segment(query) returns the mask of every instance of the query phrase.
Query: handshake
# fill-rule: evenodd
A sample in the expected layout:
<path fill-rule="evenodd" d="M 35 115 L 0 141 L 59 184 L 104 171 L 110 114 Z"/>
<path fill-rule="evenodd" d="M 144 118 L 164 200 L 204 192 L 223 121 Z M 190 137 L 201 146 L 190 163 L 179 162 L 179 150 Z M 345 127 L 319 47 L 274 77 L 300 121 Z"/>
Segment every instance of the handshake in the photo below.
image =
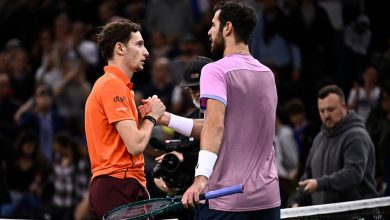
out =
<path fill-rule="evenodd" d="M 142 106 L 141 104 L 138 108 L 138 110 L 142 119 L 147 115 L 152 117 L 158 121 L 159 123 L 161 120 L 162 116 L 164 116 L 164 113 L 166 109 L 165 105 L 162 102 L 158 97 L 157 95 L 153 95 L 153 96 L 146 99 L 142 99 Z M 162 120 L 165 121 L 167 120 Z"/>

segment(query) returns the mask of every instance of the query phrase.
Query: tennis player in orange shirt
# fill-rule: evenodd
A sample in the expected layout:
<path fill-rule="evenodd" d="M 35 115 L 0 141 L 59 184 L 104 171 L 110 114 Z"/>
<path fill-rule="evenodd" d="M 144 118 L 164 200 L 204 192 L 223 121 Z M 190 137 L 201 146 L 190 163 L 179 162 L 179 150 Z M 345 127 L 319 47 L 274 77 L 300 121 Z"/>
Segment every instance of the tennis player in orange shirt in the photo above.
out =
<path fill-rule="evenodd" d="M 145 61 L 149 54 L 144 45 L 144 41 L 140 33 L 141 29 L 140 25 L 125 19 L 106 24 L 98 35 L 98 45 L 103 57 L 107 60 L 108 65 L 104 67 L 104 75 L 97 80 L 87 100 L 85 108 L 85 125 L 88 150 L 91 163 L 92 179 L 89 188 L 89 206 L 92 216 L 100 219 L 109 210 L 125 204 L 149 198 L 146 188 L 146 182 L 144 170 L 144 158 L 143 153 L 151 136 L 152 130 L 157 120 L 164 114 L 165 106 L 156 95 L 147 100 L 148 114 L 139 122 L 137 109 L 134 100 L 133 86 L 131 79 L 134 73 L 143 70 Z"/>

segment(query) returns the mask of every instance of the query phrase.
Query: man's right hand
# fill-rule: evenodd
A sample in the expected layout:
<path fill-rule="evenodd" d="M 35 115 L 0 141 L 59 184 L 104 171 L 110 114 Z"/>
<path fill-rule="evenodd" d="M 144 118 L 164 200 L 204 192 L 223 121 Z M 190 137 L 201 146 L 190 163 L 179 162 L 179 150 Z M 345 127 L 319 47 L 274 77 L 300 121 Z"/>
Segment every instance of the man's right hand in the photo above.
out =
<path fill-rule="evenodd" d="M 166 109 L 166 107 L 165 106 L 157 96 L 158 95 L 153 95 L 152 97 L 145 100 L 144 98 L 142 101 L 145 106 L 143 107 L 138 107 L 141 108 L 141 118 L 144 113 L 153 117 L 157 120 L 163 115 Z M 147 112 L 148 112 L 150 113 L 146 113 Z"/>

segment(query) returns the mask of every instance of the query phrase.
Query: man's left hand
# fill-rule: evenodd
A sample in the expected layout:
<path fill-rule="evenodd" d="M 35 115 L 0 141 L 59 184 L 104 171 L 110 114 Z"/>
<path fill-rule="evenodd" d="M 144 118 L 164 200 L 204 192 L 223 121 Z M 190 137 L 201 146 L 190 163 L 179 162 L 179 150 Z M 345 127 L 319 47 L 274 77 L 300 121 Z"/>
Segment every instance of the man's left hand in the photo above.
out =
<path fill-rule="evenodd" d="M 305 192 L 312 193 L 316 191 L 317 191 L 318 185 L 318 183 L 316 179 L 306 179 L 308 180 L 301 181 L 299 182 L 299 186 L 302 187 Z"/>
<path fill-rule="evenodd" d="M 196 178 L 195 176 L 194 182 L 187 190 L 182 197 L 182 203 L 185 208 L 194 207 L 199 203 L 199 196 L 205 189 L 207 185 L 208 181 L 208 179 L 204 176 L 197 176 Z"/>

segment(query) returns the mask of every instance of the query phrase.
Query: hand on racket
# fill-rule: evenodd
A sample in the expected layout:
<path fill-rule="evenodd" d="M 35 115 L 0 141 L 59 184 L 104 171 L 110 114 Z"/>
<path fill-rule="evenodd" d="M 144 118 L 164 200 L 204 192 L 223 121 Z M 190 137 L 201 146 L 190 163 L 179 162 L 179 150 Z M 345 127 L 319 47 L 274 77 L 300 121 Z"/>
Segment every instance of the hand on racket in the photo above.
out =
<path fill-rule="evenodd" d="M 199 197 L 202 192 L 204 192 L 208 182 L 208 179 L 204 176 L 198 176 L 196 177 L 195 178 L 193 184 L 189 187 L 183 195 L 182 198 L 182 203 L 184 207 L 184 208 L 195 207 L 199 202 Z"/>
<path fill-rule="evenodd" d="M 133 203 L 127 204 L 114 209 L 110 211 L 103 216 L 103 220 L 114 220 L 122 219 L 133 220 L 146 219 L 160 214 L 166 212 L 178 210 L 182 209 L 183 205 L 181 201 L 182 196 L 176 196 L 174 197 L 157 198 L 146 200 L 140 201 Z M 244 188 L 242 184 L 238 184 L 240 185 L 236 185 L 208 192 L 199 196 L 198 195 L 198 200 L 211 199 L 229 195 L 237 193 L 244 193 Z"/>

